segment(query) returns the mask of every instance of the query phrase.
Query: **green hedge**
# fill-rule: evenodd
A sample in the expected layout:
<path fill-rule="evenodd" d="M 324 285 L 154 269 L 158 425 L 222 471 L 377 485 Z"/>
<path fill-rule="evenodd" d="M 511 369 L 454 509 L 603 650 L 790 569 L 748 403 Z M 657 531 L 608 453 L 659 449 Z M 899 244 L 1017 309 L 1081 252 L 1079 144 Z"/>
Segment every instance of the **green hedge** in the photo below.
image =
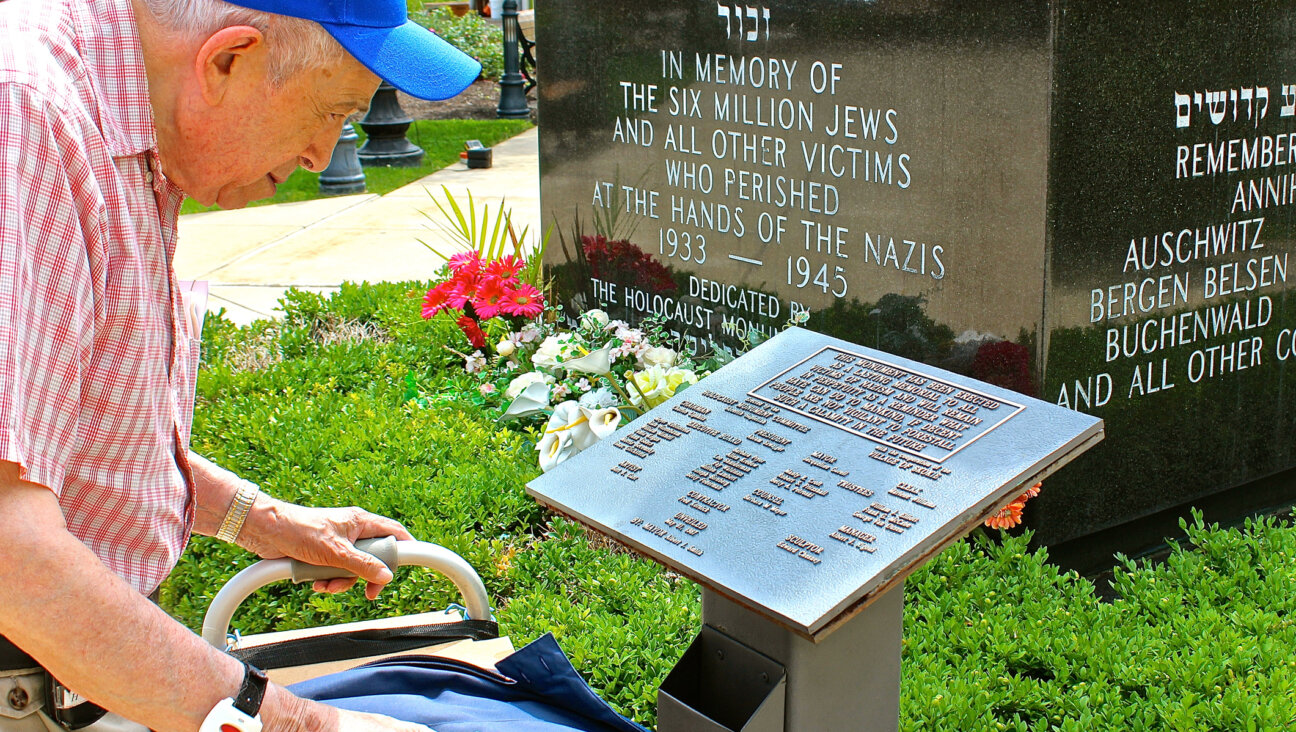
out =
<path fill-rule="evenodd" d="M 575 524 L 549 516 L 524 494 L 522 485 L 537 474 L 532 436 L 501 427 L 473 409 L 470 400 L 449 398 L 425 409 L 404 401 L 409 377 L 425 385 L 441 382 L 461 361 L 441 346 L 457 337 L 450 321 L 422 321 L 416 313 L 424 284 L 346 286 L 330 300 L 306 293 L 289 294 L 284 322 L 239 328 L 208 318 L 193 447 L 284 498 L 314 505 L 356 504 L 403 520 L 416 535 L 458 551 L 478 569 L 492 595 L 503 630 L 519 645 L 552 631 L 594 688 L 624 713 L 650 726 L 655 720 L 655 690 L 699 625 L 697 589 L 692 583 L 591 536 Z M 1147 567 L 1127 566 L 1115 575 L 1116 602 L 1101 602 L 1089 581 L 1057 570 L 1043 552 L 1029 553 L 1025 537 L 956 544 L 911 577 L 906 586 L 901 728 L 908 730 L 1270 730 L 1296 727 L 1296 531 L 1268 520 L 1232 530 L 1186 525 L 1193 549 L 1176 549 L 1166 563 Z M 371 606 L 357 593 L 317 597 L 306 588 L 270 587 L 245 603 L 235 622 L 246 634 L 442 608 L 456 599 L 450 585 L 426 572 L 401 570 L 399 582 Z M 163 590 L 163 606 L 194 629 L 216 589 L 252 558 L 229 546 L 199 537 Z"/>

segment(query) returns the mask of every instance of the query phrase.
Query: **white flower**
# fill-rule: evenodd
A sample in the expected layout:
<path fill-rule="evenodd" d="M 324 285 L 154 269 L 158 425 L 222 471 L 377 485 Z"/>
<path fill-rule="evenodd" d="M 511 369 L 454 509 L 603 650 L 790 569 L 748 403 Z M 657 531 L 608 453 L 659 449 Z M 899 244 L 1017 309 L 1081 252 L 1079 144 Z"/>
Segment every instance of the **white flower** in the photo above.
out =
<path fill-rule="evenodd" d="M 590 434 L 594 437 L 595 442 L 603 439 L 615 432 L 621 421 L 621 415 L 618 409 L 611 407 L 599 409 L 592 409 L 581 406 L 581 411 L 586 416 Z"/>
<path fill-rule="evenodd" d="M 556 400 L 565 398 L 567 396 L 571 393 L 571 388 L 565 383 L 557 383 L 552 390 L 552 398 Z"/>
<path fill-rule="evenodd" d="M 479 391 L 483 396 L 487 396 L 496 392 L 496 386 L 492 383 L 488 382 L 480 385 L 479 387 Z"/>
<path fill-rule="evenodd" d="M 557 405 L 545 428 L 544 436 L 538 445 L 540 468 L 546 472 L 573 455 L 591 446 L 614 432 L 620 421 L 620 412 L 614 408 L 593 410 L 580 406 L 577 402 L 568 400 Z"/>
<path fill-rule="evenodd" d="M 579 402 L 584 407 L 590 409 L 601 409 L 615 405 L 618 401 L 617 397 L 608 387 L 602 387 L 588 392 L 581 396 Z"/>
<path fill-rule="evenodd" d="M 632 401 L 636 406 L 651 408 L 659 405 L 674 395 L 682 384 L 695 384 L 699 379 L 693 371 L 680 368 L 667 368 L 660 366 L 652 366 L 642 371 L 632 372 L 629 376 L 631 383 L 628 390 Z"/>
<path fill-rule="evenodd" d="M 607 313 L 600 309 L 595 309 L 585 312 L 580 318 L 580 327 L 596 327 L 601 329 L 605 327 L 609 324 L 609 317 Z"/>
<path fill-rule="evenodd" d="M 512 340 L 505 338 L 496 345 L 496 350 L 499 356 L 504 357 L 511 356 L 516 350 L 516 345 Z"/>
<path fill-rule="evenodd" d="M 666 367 L 674 366 L 678 358 L 677 352 L 669 348 L 657 346 L 651 346 L 637 354 L 639 363 L 641 367 L 661 366 Z"/>
<path fill-rule="evenodd" d="M 545 428 L 544 435 L 537 447 L 540 453 L 539 464 L 542 470 L 546 472 L 572 455 L 578 452 L 592 442 L 583 434 L 589 431 L 587 417 L 583 415 L 577 402 L 568 400 L 561 403 L 556 406 Z"/>
<path fill-rule="evenodd" d="M 517 336 L 516 340 L 523 344 L 531 343 L 538 339 L 540 335 L 540 329 L 536 326 L 532 324 L 528 324 L 521 329 Z"/>
<path fill-rule="evenodd" d="M 504 416 L 518 418 L 528 417 L 540 413 L 548 407 L 550 403 L 549 385 L 542 381 L 538 381 L 529 385 L 514 397 L 506 409 Z"/>
<path fill-rule="evenodd" d="M 600 375 L 604 375 L 610 373 L 612 358 L 611 353 L 612 349 L 606 346 L 577 358 L 565 362 L 561 365 L 570 371 Z"/>
<path fill-rule="evenodd" d="M 539 452 L 539 465 L 543 472 L 547 472 L 554 467 L 565 460 L 573 454 L 573 440 L 570 431 L 564 430 L 552 431 L 546 430 L 545 434 L 536 447 Z"/>
<path fill-rule="evenodd" d="M 582 377 L 577 381 L 576 386 L 577 389 L 582 392 L 588 392 L 593 386 L 590 381 L 586 378 Z"/>
<path fill-rule="evenodd" d="M 468 373 L 478 373 L 485 369 L 486 365 L 486 359 L 480 350 L 476 350 L 470 355 L 465 357 L 465 371 Z"/>
<path fill-rule="evenodd" d="M 623 324 L 615 329 L 613 333 L 615 338 L 629 344 L 636 344 L 643 341 L 644 335 L 642 331 L 638 329 L 629 328 Z"/>
<path fill-rule="evenodd" d="M 558 366 L 558 360 L 571 337 L 571 334 L 565 333 L 547 337 L 540 345 L 531 358 L 533 365 L 551 368 Z"/>
<path fill-rule="evenodd" d="M 536 383 L 547 384 L 553 383 L 553 377 L 541 372 L 527 372 L 516 377 L 511 381 L 505 392 L 505 396 L 510 399 L 514 399 L 524 390 L 529 386 Z"/>

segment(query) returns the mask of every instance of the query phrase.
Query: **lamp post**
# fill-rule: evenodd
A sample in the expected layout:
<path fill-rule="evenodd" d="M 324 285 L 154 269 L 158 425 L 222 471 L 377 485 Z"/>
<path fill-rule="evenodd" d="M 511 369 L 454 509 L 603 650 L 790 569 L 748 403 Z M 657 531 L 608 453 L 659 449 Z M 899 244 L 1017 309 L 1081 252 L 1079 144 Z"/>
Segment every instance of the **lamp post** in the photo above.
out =
<path fill-rule="evenodd" d="M 501 16 L 503 33 L 504 59 L 504 72 L 500 82 L 500 99 L 497 111 L 497 118 L 530 118 L 530 110 L 525 94 L 525 82 L 520 72 L 520 61 L 519 57 L 520 37 L 517 0 L 504 0 Z"/>
<path fill-rule="evenodd" d="M 424 151 L 406 138 L 406 133 L 413 121 L 400 106 L 395 87 L 383 82 L 377 89 L 371 101 L 370 109 L 360 123 L 368 138 L 358 151 L 359 162 L 366 167 L 384 166 L 397 167 L 417 167 L 423 163 Z"/>
<path fill-rule="evenodd" d="M 364 192 L 366 188 L 364 172 L 357 156 L 356 143 L 358 136 L 349 121 L 343 127 L 328 166 L 319 176 L 319 190 L 322 195 L 338 195 Z"/>

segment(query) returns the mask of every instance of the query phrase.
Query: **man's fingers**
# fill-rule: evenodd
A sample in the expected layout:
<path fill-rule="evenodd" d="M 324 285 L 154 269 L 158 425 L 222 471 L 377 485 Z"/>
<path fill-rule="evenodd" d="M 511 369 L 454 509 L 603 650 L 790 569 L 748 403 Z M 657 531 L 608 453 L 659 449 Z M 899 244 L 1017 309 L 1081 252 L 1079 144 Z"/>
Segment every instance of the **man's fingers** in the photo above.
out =
<path fill-rule="evenodd" d="M 398 540 L 410 540 L 414 538 L 401 523 L 392 519 L 367 512 L 361 511 L 356 520 L 359 530 L 359 538 L 365 538 L 393 536 Z"/>
<path fill-rule="evenodd" d="M 391 570 L 380 560 L 376 557 L 352 546 L 345 554 L 343 567 L 368 582 L 384 585 L 391 581 L 393 577 Z"/>
<path fill-rule="evenodd" d="M 313 590 L 320 593 L 335 594 L 347 591 L 355 584 L 356 578 L 352 577 L 350 578 L 337 578 L 329 580 L 316 580 L 313 584 Z"/>

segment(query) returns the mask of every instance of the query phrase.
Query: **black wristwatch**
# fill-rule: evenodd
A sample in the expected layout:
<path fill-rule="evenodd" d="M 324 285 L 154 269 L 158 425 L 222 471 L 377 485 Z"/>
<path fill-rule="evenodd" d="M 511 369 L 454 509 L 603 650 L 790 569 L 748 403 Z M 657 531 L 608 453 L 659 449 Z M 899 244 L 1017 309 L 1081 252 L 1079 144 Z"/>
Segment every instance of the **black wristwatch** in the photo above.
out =
<path fill-rule="evenodd" d="M 262 727 L 259 712 L 268 682 L 268 678 L 265 672 L 245 662 L 245 673 L 242 683 L 235 697 L 223 699 L 208 713 L 201 726 L 199 732 L 261 732 Z"/>

